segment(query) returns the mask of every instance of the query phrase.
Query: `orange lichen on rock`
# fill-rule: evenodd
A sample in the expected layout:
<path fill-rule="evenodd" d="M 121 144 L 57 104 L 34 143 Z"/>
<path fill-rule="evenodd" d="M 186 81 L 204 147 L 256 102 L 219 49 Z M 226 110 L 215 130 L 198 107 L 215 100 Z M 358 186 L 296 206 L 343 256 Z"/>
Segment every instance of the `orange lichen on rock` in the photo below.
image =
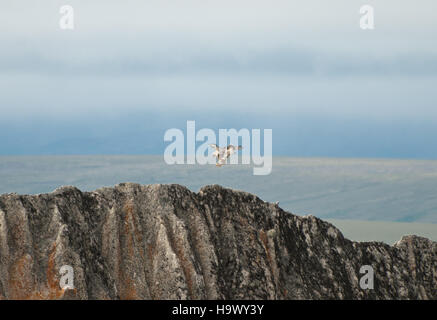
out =
<path fill-rule="evenodd" d="M 9 270 L 9 299 L 17 300 L 21 300 L 32 299 L 35 293 L 35 284 L 34 280 L 32 276 L 32 258 L 29 254 L 25 254 L 16 260 L 11 266 Z"/>
<path fill-rule="evenodd" d="M 126 264 L 131 263 L 135 258 L 135 234 L 134 207 L 131 200 L 124 205 L 123 210 L 124 218 L 123 235 L 126 242 L 124 246 L 120 246 L 128 249 L 125 253 L 128 257 L 119 257 L 119 274 L 119 278 L 121 279 L 119 295 L 120 299 L 125 300 L 132 300 L 139 299 L 136 286 L 135 285 L 135 281 L 129 273 L 125 272 L 125 270 L 130 270 L 130 268 L 126 268 Z"/>
<path fill-rule="evenodd" d="M 46 274 L 47 278 L 47 286 L 48 290 L 46 299 L 59 299 L 63 297 L 65 292 L 65 290 L 61 288 L 60 287 L 59 281 L 57 278 L 57 274 L 55 266 L 55 262 L 56 246 L 57 248 L 56 242 L 54 242 L 50 253 L 48 261 L 48 265 Z"/>
<path fill-rule="evenodd" d="M 47 281 L 45 285 L 38 285 L 34 277 L 32 268 L 33 264 L 33 258 L 28 254 L 26 254 L 17 259 L 11 266 L 9 270 L 9 290 L 8 299 L 19 300 L 49 300 L 60 299 L 64 297 L 65 291 L 60 286 L 55 266 L 56 243 L 53 243 L 53 245 L 49 255 L 46 275 Z M 71 296 L 76 296 L 78 290 L 74 289 L 68 294 Z"/>
<path fill-rule="evenodd" d="M 46 275 L 47 279 L 47 283 L 41 287 L 36 284 L 35 280 L 32 276 L 32 257 L 27 254 L 18 259 L 12 266 L 10 269 L 9 290 L 9 299 L 20 300 L 51 300 L 64 298 L 65 290 L 60 287 L 55 266 L 56 243 L 54 243 L 49 255 L 48 264 Z M 72 295 L 76 296 L 78 290 L 74 289 L 72 291 Z"/>
<path fill-rule="evenodd" d="M 120 275 L 120 276 L 122 280 L 122 285 L 121 289 L 119 293 L 119 296 L 121 300 L 135 300 L 139 299 L 139 298 L 135 284 L 133 279 L 127 274 L 121 270 Z"/>

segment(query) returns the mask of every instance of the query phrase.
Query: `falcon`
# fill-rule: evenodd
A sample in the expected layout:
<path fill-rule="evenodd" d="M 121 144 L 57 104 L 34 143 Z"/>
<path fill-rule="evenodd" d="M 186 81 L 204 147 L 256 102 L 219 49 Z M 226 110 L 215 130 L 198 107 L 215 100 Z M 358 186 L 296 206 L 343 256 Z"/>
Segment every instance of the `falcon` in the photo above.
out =
<path fill-rule="evenodd" d="M 210 146 L 216 150 L 213 153 L 213 155 L 216 159 L 216 166 L 220 167 L 226 164 L 227 158 L 228 158 L 239 150 L 241 150 L 243 146 L 239 146 L 229 145 L 225 148 L 221 148 L 215 144 L 210 144 Z"/>

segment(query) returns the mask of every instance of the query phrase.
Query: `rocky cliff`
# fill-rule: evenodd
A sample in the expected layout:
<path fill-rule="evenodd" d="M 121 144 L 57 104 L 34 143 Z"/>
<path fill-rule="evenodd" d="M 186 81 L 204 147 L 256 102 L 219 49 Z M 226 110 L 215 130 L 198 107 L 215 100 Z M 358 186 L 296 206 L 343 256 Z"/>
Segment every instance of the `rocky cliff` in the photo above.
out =
<path fill-rule="evenodd" d="M 31 195 L 7 194 L 0 196 L 0 299 L 270 299 L 437 299 L 437 243 L 417 236 L 407 236 L 392 246 L 377 242 L 357 243 L 344 238 L 339 230 L 330 224 L 312 216 L 297 216 L 284 211 L 277 205 L 265 202 L 251 194 L 210 185 L 195 193 L 179 185 L 141 185 L 128 183 L 84 193 L 73 187 L 63 187 L 49 194 Z M 360 289 L 360 268 L 365 265 L 371 266 L 374 271 L 374 289 Z M 74 269 L 74 289 L 60 289 L 61 268 L 66 264 Z"/>

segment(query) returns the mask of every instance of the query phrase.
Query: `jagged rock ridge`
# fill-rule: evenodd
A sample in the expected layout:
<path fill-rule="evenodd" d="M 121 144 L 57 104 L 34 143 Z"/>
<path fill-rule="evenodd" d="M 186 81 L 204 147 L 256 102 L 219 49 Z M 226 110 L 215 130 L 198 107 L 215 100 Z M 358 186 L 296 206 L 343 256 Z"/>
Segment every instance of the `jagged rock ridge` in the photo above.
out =
<path fill-rule="evenodd" d="M 49 194 L 31 195 L 4 194 L 0 196 L 0 299 L 277 299 L 437 299 L 437 243 L 424 238 L 413 236 L 404 237 L 393 246 L 375 242 L 357 243 L 344 238 L 340 231 L 330 224 L 312 216 L 297 216 L 284 211 L 276 205 L 262 201 L 254 195 L 217 186 L 205 186 L 197 194 L 180 185 L 142 185 L 128 183 L 84 193 L 73 187 L 62 187 Z M 360 268 L 363 264 L 374 267 L 374 290 L 366 290 L 359 288 Z M 59 285 L 60 269 L 64 265 L 71 265 L 74 270 L 74 290 L 62 290 Z"/>

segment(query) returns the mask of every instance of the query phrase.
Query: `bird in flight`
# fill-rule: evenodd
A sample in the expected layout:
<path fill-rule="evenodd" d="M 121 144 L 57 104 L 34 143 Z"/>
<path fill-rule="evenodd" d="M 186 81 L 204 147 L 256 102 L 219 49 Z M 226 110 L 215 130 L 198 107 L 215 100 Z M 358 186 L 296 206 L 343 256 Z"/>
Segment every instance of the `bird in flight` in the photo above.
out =
<path fill-rule="evenodd" d="M 226 164 L 227 158 L 228 158 L 239 150 L 241 150 L 243 146 L 239 146 L 229 145 L 226 147 L 221 148 L 215 144 L 210 144 L 211 147 L 215 149 L 213 155 L 216 159 L 216 166 L 220 167 L 225 164 Z"/>

